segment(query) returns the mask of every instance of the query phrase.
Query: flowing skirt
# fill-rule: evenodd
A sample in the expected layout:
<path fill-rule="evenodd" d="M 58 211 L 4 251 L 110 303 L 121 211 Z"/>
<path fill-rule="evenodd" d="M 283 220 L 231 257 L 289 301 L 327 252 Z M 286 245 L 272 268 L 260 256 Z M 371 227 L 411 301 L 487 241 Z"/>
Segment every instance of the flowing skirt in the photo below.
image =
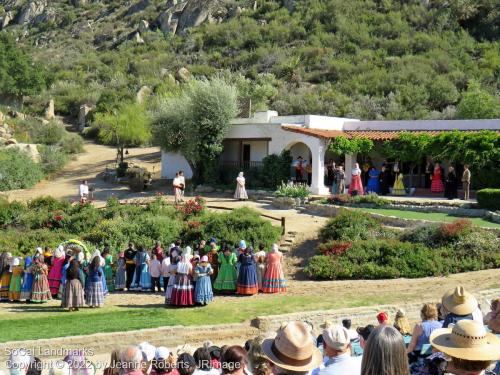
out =
<path fill-rule="evenodd" d="M 84 291 L 81 283 L 79 279 L 73 279 L 66 282 L 61 303 L 61 307 L 66 308 L 78 308 L 84 306 L 85 301 L 84 300 Z"/>
<path fill-rule="evenodd" d="M 104 304 L 104 299 L 103 286 L 102 281 L 97 281 L 99 282 L 90 282 L 89 281 L 87 290 L 85 292 L 85 300 L 87 305 L 92 306 L 103 306 Z"/>
<path fill-rule="evenodd" d="M 393 195 L 402 196 L 406 195 L 406 191 L 402 179 L 397 178 L 394 184 L 392 193 Z"/>
<path fill-rule="evenodd" d="M 143 264 L 135 269 L 134 277 L 130 286 L 130 290 L 145 291 L 151 291 L 151 285 L 152 287 L 151 278 L 147 264 Z"/>
<path fill-rule="evenodd" d="M 165 294 L 165 304 L 171 304 L 173 287 L 174 287 L 176 276 L 170 276 L 168 282 Z"/>
<path fill-rule="evenodd" d="M 196 283 L 195 292 L 195 302 L 200 303 L 210 303 L 213 299 L 213 294 L 210 276 L 206 275 L 208 276 L 203 276 L 198 278 Z"/>
<path fill-rule="evenodd" d="M 214 289 L 224 291 L 236 291 L 237 277 L 236 270 L 234 266 L 228 264 L 224 264 L 220 267 L 217 278 L 214 284 Z"/>
<path fill-rule="evenodd" d="M 173 286 L 171 300 L 171 305 L 182 306 L 190 306 L 194 305 L 193 294 L 193 286 L 190 277 L 186 274 L 177 274 L 175 277 L 175 282 Z"/>
<path fill-rule="evenodd" d="M 364 191 L 361 179 L 362 178 L 358 175 L 354 175 L 353 177 L 352 175 L 352 180 L 349 186 L 349 187 L 348 191 L 349 195 L 353 195 L 353 191 L 357 191 L 357 195 L 364 195 Z"/>
<path fill-rule="evenodd" d="M 12 275 L 13 274 L 7 271 L 5 271 L 1 274 L 0 281 L 0 300 L 4 299 L 8 299 L 9 293 L 10 283 Z"/>
<path fill-rule="evenodd" d="M 118 268 L 116 273 L 115 280 L 115 290 L 124 290 L 126 286 L 126 273 L 124 268 Z"/>
<path fill-rule="evenodd" d="M 280 264 L 270 264 L 266 272 L 263 282 L 263 293 L 273 293 L 286 292 L 286 279 L 285 281 L 282 268 Z"/>
<path fill-rule="evenodd" d="M 238 184 L 237 183 L 237 187 L 234 196 L 235 199 L 248 199 L 248 196 L 245 187 Z"/>
<path fill-rule="evenodd" d="M 367 193 L 375 193 L 379 194 L 380 192 L 380 188 L 379 177 L 377 176 L 375 177 L 370 177 L 370 178 L 367 185 L 366 190 Z"/>
<path fill-rule="evenodd" d="M 431 185 L 431 192 L 436 192 L 440 193 L 444 191 L 444 185 L 442 180 L 439 176 L 439 178 L 433 177 Z"/>
<path fill-rule="evenodd" d="M 19 301 L 21 296 L 22 278 L 21 274 L 14 276 L 11 279 L 9 290 L 9 300 L 12 301 Z"/>
<path fill-rule="evenodd" d="M 34 279 L 32 287 L 32 291 L 31 302 L 38 303 L 45 303 L 52 299 L 47 277 L 46 275 L 38 275 Z"/>
<path fill-rule="evenodd" d="M 258 286 L 257 273 L 256 269 L 255 264 L 249 264 L 241 266 L 238 278 L 237 289 L 237 294 L 244 295 L 250 295 L 257 294 L 259 289 Z"/>
<path fill-rule="evenodd" d="M 263 280 L 265 273 L 266 268 L 265 264 L 257 264 L 257 278 L 259 291 L 261 291 L 263 286 Z"/>
<path fill-rule="evenodd" d="M 113 277 L 113 273 L 112 269 L 110 265 L 106 265 L 104 268 L 104 272 L 105 276 L 107 289 L 109 292 L 113 292 L 115 289 L 115 285 Z"/>
<path fill-rule="evenodd" d="M 31 298 L 33 279 L 33 274 L 29 273 L 25 273 L 23 279 L 23 283 L 21 289 L 21 295 L 20 299 L 23 300 L 30 300 Z"/>
<path fill-rule="evenodd" d="M 59 264 L 51 268 L 51 269 L 48 276 L 48 280 L 51 294 L 54 296 L 58 294 L 62 276 L 62 263 L 59 263 Z"/>

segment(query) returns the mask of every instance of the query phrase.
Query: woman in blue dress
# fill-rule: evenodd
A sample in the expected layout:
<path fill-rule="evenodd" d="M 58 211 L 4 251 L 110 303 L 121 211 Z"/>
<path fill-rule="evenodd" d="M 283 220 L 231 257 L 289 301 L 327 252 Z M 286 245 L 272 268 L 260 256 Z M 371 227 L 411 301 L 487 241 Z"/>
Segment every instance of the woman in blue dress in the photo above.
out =
<path fill-rule="evenodd" d="M 202 305 L 206 305 L 213 300 L 213 294 L 210 276 L 214 273 L 210 263 L 208 262 L 208 258 L 205 254 L 201 259 L 200 263 L 195 267 L 195 272 L 197 279 L 195 290 L 195 302 Z"/>
<path fill-rule="evenodd" d="M 149 273 L 149 269 L 148 264 L 150 259 L 149 256 L 145 250 L 144 247 L 140 246 L 136 254 L 135 259 L 136 267 L 134 277 L 130 289 L 142 291 L 151 291 L 151 277 Z"/>
<path fill-rule="evenodd" d="M 379 178 L 380 172 L 372 166 L 369 171 L 368 174 L 369 178 L 368 183 L 366 187 L 366 192 L 369 193 L 375 193 L 379 194 L 380 192 L 380 187 Z"/>
<path fill-rule="evenodd" d="M 258 286 L 258 280 L 257 276 L 256 263 L 252 252 L 253 252 L 251 247 L 245 249 L 243 253 L 239 255 L 239 259 L 240 269 L 238 276 L 237 287 L 237 294 L 244 295 L 250 295 L 257 294 L 259 289 Z"/>
<path fill-rule="evenodd" d="M 21 290 L 21 294 L 20 299 L 22 300 L 29 301 L 31 298 L 32 287 L 33 279 L 33 275 L 31 271 L 32 258 L 28 256 L 25 260 L 24 269 L 24 273 L 22 285 Z"/>

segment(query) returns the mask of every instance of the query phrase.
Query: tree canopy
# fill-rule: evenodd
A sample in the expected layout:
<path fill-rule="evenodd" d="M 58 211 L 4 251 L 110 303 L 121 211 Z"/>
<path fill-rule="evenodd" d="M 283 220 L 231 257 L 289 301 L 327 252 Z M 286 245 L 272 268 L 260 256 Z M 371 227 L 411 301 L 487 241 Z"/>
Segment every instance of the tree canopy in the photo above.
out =
<path fill-rule="evenodd" d="M 231 121 L 238 113 L 237 88 L 218 75 L 208 80 L 194 80 L 186 85 L 180 96 L 159 98 L 153 117 L 153 129 L 155 142 L 161 146 L 165 151 L 178 152 L 184 156 L 193 170 L 194 178 L 200 181 L 204 178 L 209 178 L 208 174 L 213 170 L 212 165 L 222 151 L 222 142 L 230 126 Z"/>
<path fill-rule="evenodd" d="M 465 119 L 488 119 L 500 117 L 500 99 L 497 98 L 491 95 L 486 91 L 482 90 L 478 82 L 472 81 L 457 107 L 457 117 Z"/>
<path fill-rule="evenodd" d="M 27 95 L 31 95 L 38 94 L 46 85 L 46 77 L 43 67 L 34 63 L 26 53 L 17 45 L 13 38 L 6 33 L 0 33 L 0 94 L 10 95 L 20 97 Z"/>
<path fill-rule="evenodd" d="M 341 137 L 336 137 L 331 140 L 328 146 L 329 150 L 338 155 L 358 153 L 362 153 L 362 154 L 370 152 L 373 148 L 374 144 L 372 140 L 365 138 L 358 137 L 354 138 L 348 138 L 344 136 L 339 136 Z"/>

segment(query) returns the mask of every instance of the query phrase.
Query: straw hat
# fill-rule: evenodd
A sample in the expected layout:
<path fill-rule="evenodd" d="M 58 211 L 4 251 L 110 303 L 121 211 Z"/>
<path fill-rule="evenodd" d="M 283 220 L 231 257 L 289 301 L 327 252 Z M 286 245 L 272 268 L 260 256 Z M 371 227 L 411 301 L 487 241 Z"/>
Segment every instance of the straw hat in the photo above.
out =
<path fill-rule="evenodd" d="M 478 308 L 478 303 L 476 299 L 461 286 L 457 286 L 454 290 L 447 291 L 442 298 L 442 303 L 446 310 L 452 313 L 459 315 L 467 315 L 471 313 Z"/>
<path fill-rule="evenodd" d="M 484 326 L 475 321 L 469 320 L 460 320 L 453 328 L 437 329 L 433 331 L 430 337 L 430 341 L 433 347 L 449 356 L 461 359 L 475 361 L 492 361 L 500 359 L 500 339 L 491 333 L 487 333 Z"/>
<path fill-rule="evenodd" d="M 267 339 L 262 342 L 262 349 L 265 356 L 269 361 L 283 369 L 294 371 L 309 371 L 321 365 L 322 361 L 322 354 L 315 346 L 312 341 L 310 331 L 306 324 L 302 322 L 295 321 L 287 324 L 279 329 L 274 339 Z"/>

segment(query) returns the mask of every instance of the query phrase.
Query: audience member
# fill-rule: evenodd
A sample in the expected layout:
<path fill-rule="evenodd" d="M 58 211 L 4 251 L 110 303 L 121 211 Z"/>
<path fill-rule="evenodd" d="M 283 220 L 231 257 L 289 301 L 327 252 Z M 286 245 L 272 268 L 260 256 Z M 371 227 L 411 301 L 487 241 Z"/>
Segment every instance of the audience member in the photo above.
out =
<path fill-rule="evenodd" d="M 143 363 L 143 355 L 141 351 L 138 347 L 130 346 L 123 350 L 120 356 L 122 372 L 129 375 L 143 375 L 142 369 Z"/>
<path fill-rule="evenodd" d="M 222 353 L 221 358 L 221 366 L 222 374 L 240 375 L 244 375 L 246 369 L 248 365 L 247 354 L 243 347 L 236 345 L 225 348 Z"/>
<path fill-rule="evenodd" d="M 196 362 L 197 368 L 193 375 L 219 375 L 220 371 L 212 367 L 211 357 L 207 347 L 201 347 L 195 351 L 193 356 Z"/>
<path fill-rule="evenodd" d="M 364 349 L 361 372 L 362 375 L 409 375 L 409 368 L 407 355 L 403 337 L 394 327 L 387 325 L 380 325 L 371 333 Z"/>
<path fill-rule="evenodd" d="M 379 324 L 382 325 L 386 325 L 390 324 L 389 317 L 387 313 L 388 312 L 383 311 L 383 312 L 378 313 L 376 317 Z"/>
<path fill-rule="evenodd" d="M 8 359 L 7 366 L 9 370 L 11 375 L 22 375 L 27 373 L 29 369 L 32 359 L 27 350 L 23 349 L 16 349 L 11 352 Z"/>
<path fill-rule="evenodd" d="M 147 342 L 143 342 L 138 345 L 139 350 L 141 350 L 143 358 L 143 365 L 142 370 L 145 375 L 149 374 L 151 370 L 151 368 L 152 362 L 155 357 L 156 353 L 156 349 L 154 346 Z"/>
<path fill-rule="evenodd" d="M 63 361 L 57 361 L 50 367 L 49 371 L 49 375 L 70 375 L 70 369 L 69 364 Z M 40 373 L 41 375 L 41 371 L 40 369 Z"/>
<path fill-rule="evenodd" d="M 433 347 L 440 352 L 448 356 L 449 360 L 443 357 L 442 366 L 438 366 L 438 371 L 437 375 L 448 373 L 459 375 L 478 375 L 495 374 L 487 369 L 491 366 L 493 361 L 500 359 L 500 339 L 493 334 L 487 333 L 483 325 L 477 322 L 470 320 L 460 320 L 451 328 L 438 329 L 432 333 L 430 340 Z"/>
<path fill-rule="evenodd" d="M 484 320 L 484 324 L 489 324 L 490 320 L 495 319 L 500 313 L 500 297 L 495 297 L 491 302 L 490 307 L 490 311 L 485 315 Z"/>
<path fill-rule="evenodd" d="M 394 328 L 396 328 L 403 336 L 407 336 L 411 335 L 411 330 L 409 322 L 404 310 L 403 309 L 399 309 L 396 313 L 394 324 Z"/>
<path fill-rule="evenodd" d="M 175 359 L 172 353 L 165 347 L 158 347 L 156 351 L 154 360 L 152 362 L 152 370 L 150 375 L 163 375 L 167 374 L 172 375 L 179 375 L 177 368 Z"/>
<path fill-rule="evenodd" d="M 371 333 L 374 331 L 375 327 L 374 325 L 368 325 L 364 327 L 358 327 L 357 330 L 356 330 L 359 336 L 360 340 L 360 344 L 361 348 L 364 348 L 368 339 L 369 338 Z"/>
<path fill-rule="evenodd" d="M 250 341 L 250 347 L 248 351 L 248 364 L 250 371 L 252 375 L 271 375 L 271 369 L 262 349 L 262 343 L 264 340 L 264 336 L 259 336 Z"/>
<path fill-rule="evenodd" d="M 305 375 L 322 364 L 322 355 L 318 348 L 316 348 L 312 339 L 308 326 L 304 322 L 293 321 L 284 325 L 278 330 L 275 338 L 263 340 L 262 347 L 265 356 L 270 363 L 272 373 L 275 375 Z"/>
<path fill-rule="evenodd" d="M 445 293 L 442 298 L 442 304 L 447 313 L 443 324 L 443 328 L 447 328 L 451 324 L 455 324 L 461 320 L 476 320 L 481 324 L 483 324 L 482 319 L 482 314 L 480 314 L 480 319 L 477 313 L 479 306 L 477 300 L 461 286 L 456 287 L 456 288 Z"/>
<path fill-rule="evenodd" d="M 422 322 L 416 324 L 413 329 L 412 338 L 408 346 L 407 351 L 409 355 L 410 363 L 415 362 L 421 354 L 421 350 L 423 346 L 430 343 L 430 337 L 433 331 L 442 327 L 442 323 L 437 320 L 438 316 L 438 311 L 436 305 L 427 303 L 422 306 L 421 315 Z"/>
<path fill-rule="evenodd" d="M 104 370 L 103 375 L 119 375 L 120 371 L 119 365 L 120 359 L 120 354 L 119 350 L 116 349 L 112 351 L 109 365 L 110 366 L 105 369 Z"/>
<path fill-rule="evenodd" d="M 347 329 L 348 333 L 349 333 L 350 341 L 354 341 L 358 339 L 358 334 L 355 330 L 351 328 L 352 326 L 351 319 L 343 319 L 342 322 L 342 326 Z"/>
<path fill-rule="evenodd" d="M 326 375 L 359 375 L 361 370 L 361 361 L 359 357 L 353 357 L 351 351 L 350 342 L 350 338 L 348 330 L 342 326 L 337 325 L 325 329 L 322 333 L 324 345 L 324 354 L 327 358 L 325 364 L 320 367 L 318 371 L 313 372 L 313 374 Z"/>
<path fill-rule="evenodd" d="M 41 375 L 42 373 L 43 366 L 41 360 L 37 357 L 33 357 L 30 364 L 28 369 L 26 375 Z M 69 366 L 67 367 L 68 371 L 68 375 L 69 375 Z"/>
<path fill-rule="evenodd" d="M 180 375 L 192 375 L 196 370 L 196 364 L 195 360 L 192 355 L 191 355 L 187 353 L 184 353 L 180 354 L 177 360 L 177 369 Z"/>

